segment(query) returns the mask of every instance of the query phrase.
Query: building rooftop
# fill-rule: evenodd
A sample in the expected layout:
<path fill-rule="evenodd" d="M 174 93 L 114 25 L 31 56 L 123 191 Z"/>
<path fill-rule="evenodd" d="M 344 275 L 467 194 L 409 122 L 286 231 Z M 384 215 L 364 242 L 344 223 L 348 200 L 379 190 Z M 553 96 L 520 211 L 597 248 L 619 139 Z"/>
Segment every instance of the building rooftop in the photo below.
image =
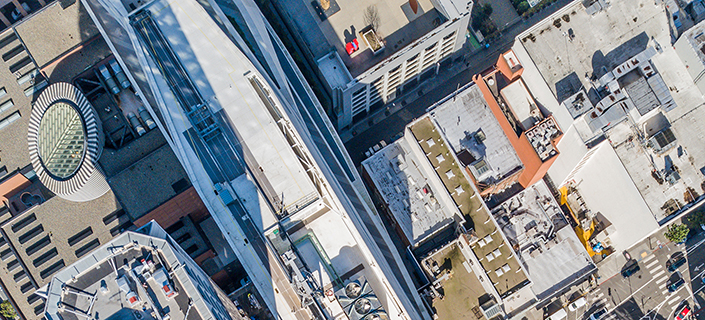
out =
<path fill-rule="evenodd" d="M 674 45 L 680 58 L 687 67 L 688 72 L 699 88 L 701 92 L 705 91 L 700 76 L 705 69 L 705 41 L 705 22 L 700 22 L 688 30 L 685 31 Z M 705 9 L 701 1 L 693 1 L 694 8 Z"/>
<path fill-rule="evenodd" d="M 183 168 L 168 144 L 164 144 L 120 172 L 108 178 L 108 182 L 119 200 L 132 219 L 136 220 L 183 191 L 189 188 L 191 184 Z M 143 197 L 148 193 L 150 197 Z"/>
<path fill-rule="evenodd" d="M 377 190 L 384 200 L 388 209 L 412 246 L 416 246 L 439 231 L 449 226 L 454 222 L 455 210 L 453 201 L 445 192 L 444 188 L 437 179 L 426 178 L 436 173 L 428 172 L 429 165 L 424 165 L 427 160 L 418 147 L 411 145 L 407 138 L 402 138 L 379 151 L 362 163 L 373 182 Z M 457 220 L 463 220 L 459 216 Z M 416 143 L 413 139 L 411 143 Z"/>
<path fill-rule="evenodd" d="M 200 271 L 187 271 L 194 266 L 193 261 L 188 262 L 179 250 L 174 248 L 170 238 L 165 239 L 134 232 L 126 232 L 56 274 L 46 288 L 47 300 L 46 315 L 48 319 L 81 319 L 99 316 L 104 319 L 161 319 L 167 315 L 174 319 L 212 319 L 215 315 L 212 306 L 215 302 L 205 300 L 201 289 L 203 279 L 195 275 Z"/>
<path fill-rule="evenodd" d="M 538 114 L 540 115 L 540 111 L 534 99 L 524 83 L 525 82 L 520 79 L 513 82 L 501 89 L 500 93 L 505 101 L 513 112 L 514 117 L 521 123 L 522 127 L 526 130 L 534 126 L 537 122 L 534 117 Z"/>
<path fill-rule="evenodd" d="M 690 187 L 697 191 L 704 179 L 699 169 L 705 167 L 705 160 L 696 155 L 704 154 L 702 146 L 692 141 L 694 130 L 700 130 L 702 124 L 693 113 L 699 113 L 702 95 L 688 73 L 692 67 L 685 66 L 671 43 L 671 35 L 668 28 L 662 28 L 670 23 L 663 7 L 641 1 L 615 2 L 612 6 L 592 16 L 578 1 L 556 16 L 562 26 L 558 27 L 548 21 L 534 27 L 518 37 L 520 45 L 524 47 L 544 78 L 561 102 L 583 91 L 594 107 L 576 118 L 575 129 L 582 140 L 593 145 L 599 142 L 605 131 L 628 175 L 626 184 L 634 184 L 651 211 L 653 219 L 662 222 L 682 204 L 692 199 L 686 192 Z M 655 116 L 665 119 L 668 124 L 653 132 L 646 132 L 644 125 L 652 123 Z M 684 161 L 686 152 L 690 161 Z M 639 16 L 633 16 L 632 12 L 639 12 Z M 684 36 L 696 36 L 697 32 Z M 565 13 L 569 19 L 562 19 Z M 568 33 L 574 34 L 566 39 Z"/>
<path fill-rule="evenodd" d="M 429 116 L 440 130 L 453 151 L 464 166 L 473 166 L 471 171 L 478 182 L 490 185 L 499 181 L 523 167 L 517 154 L 491 110 L 488 106 L 482 93 L 475 84 L 458 93 L 454 98 L 446 101 L 434 109 Z"/>
<path fill-rule="evenodd" d="M 313 297 L 299 291 L 314 289 L 297 281 L 311 281 L 325 290 L 363 275 L 377 292 L 384 297 L 385 308 L 396 314 L 409 310 L 411 304 L 402 290 L 409 291 L 409 283 L 400 284 L 394 277 L 398 276 L 405 282 L 408 275 L 386 264 L 381 253 L 367 241 L 387 241 L 376 225 L 378 216 L 371 218 L 365 203 L 350 196 L 360 196 L 344 175 L 340 175 L 321 159 L 329 150 L 306 111 L 299 113 L 297 102 L 289 99 L 291 78 L 276 78 L 277 85 L 258 71 L 259 61 L 249 61 L 240 47 L 238 35 L 225 30 L 210 3 L 153 1 L 130 17 L 110 17 L 111 12 L 95 11 L 109 22 L 130 18 L 140 40 L 135 51 L 124 55 L 127 59 L 136 53 L 142 62 L 140 69 L 148 75 L 149 86 L 141 89 L 155 89 L 160 103 L 150 106 L 161 111 L 178 155 L 194 185 L 215 218 L 224 235 L 233 247 L 252 245 L 254 250 L 239 250 L 242 263 L 269 307 L 283 318 L 310 319 L 309 310 Z M 303 266 L 304 260 L 314 276 L 306 279 L 299 271 Z M 264 30 L 263 21 L 248 22 L 247 28 Z M 274 248 L 262 240 L 262 232 L 270 239 Z M 120 35 L 109 31 L 109 39 L 119 39 Z M 319 151 L 315 143 L 321 143 L 326 151 Z M 398 254 L 392 252 L 390 259 L 398 261 Z M 312 135 L 297 133 L 310 128 Z M 357 229 L 372 226 L 368 233 Z M 264 58 L 278 53 L 267 51 Z M 287 265 L 283 270 L 277 259 Z M 96 11 L 106 9 L 97 5 Z M 328 183 L 328 178 L 339 180 Z"/>
<path fill-rule="evenodd" d="M 395 0 L 391 1 L 371 0 L 356 1 L 352 0 L 336 0 L 324 1 L 329 3 L 329 8 L 325 9 L 322 5 L 323 1 L 311 1 L 297 0 L 280 2 L 291 17 L 291 21 L 299 32 L 310 49 L 315 59 L 319 59 L 325 56 L 333 50 L 337 51 L 350 75 L 354 78 L 416 40 L 443 23 L 445 19 L 434 7 L 433 2 L 429 0 L 419 0 L 416 14 L 407 0 Z M 381 38 L 384 48 L 373 54 L 362 33 L 368 32 L 372 20 L 365 18 L 367 7 L 375 12 L 377 37 Z M 345 45 L 357 37 L 360 49 L 351 55 L 346 52 Z"/>
<path fill-rule="evenodd" d="M 37 175 L 44 185 L 59 196 L 76 201 L 87 201 L 98 197 L 108 191 L 109 187 L 106 182 L 102 172 L 96 166 L 103 147 L 103 138 L 102 129 L 96 119 L 97 115 L 95 110 L 78 88 L 66 83 L 61 82 L 52 84 L 43 90 L 33 107 L 28 129 L 28 145 L 31 162 Z"/>
<path fill-rule="evenodd" d="M 251 74 L 235 82 L 229 75 L 239 69 L 244 75 L 247 69 L 224 58 L 221 53 L 238 51 L 235 46 L 221 46 L 216 51 L 208 50 L 196 50 L 192 48 L 213 48 L 212 40 L 202 36 L 201 31 L 185 32 L 187 26 L 206 25 L 218 28 L 207 16 L 195 22 L 185 11 L 177 9 L 162 1 L 155 1 L 146 8 L 151 12 L 151 18 L 157 24 L 180 61 L 186 66 L 193 68 L 189 73 L 202 96 L 212 100 L 207 101 L 215 114 L 221 112 L 238 116 L 229 117 L 233 130 L 243 149 L 242 153 L 246 162 L 252 163 L 268 183 L 265 187 L 272 202 L 282 210 L 292 210 L 316 197 L 316 189 L 284 134 L 269 134 L 282 131 L 270 112 L 273 107 L 268 105 L 272 99 L 269 92 L 265 91 L 260 78 Z M 182 18 L 188 21 L 179 28 L 172 26 Z M 230 42 L 225 34 L 219 34 L 223 41 Z M 227 68 L 224 73 L 223 66 Z"/>
<path fill-rule="evenodd" d="M 422 260 L 421 264 L 427 274 L 432 275 L 436 274 L 434 283 L 439 283 L 442 287 L 443 296 L 428 297 L 431 306 L 435 309 L 439 319 L 461 318 L 466 319 L 487 319 L 482 311 L 482 305 L 488 301 L 496 302 L 492 297 L 491 288 L 484 288 L 487 282 L 482 274 L 482 270 L 478 268 L 472 257 L 465 256 L 473 254 L 467 250 L 466 242 L 461 239 L 441 248 Z"/>
<path fill-rule="evenodd" d="M 494 217 L 522 262 L 526 265 L 529 277 L 532 282 L 532 289 L 539 299 L 544 299 L 553 295 L 592 271 L 596 268 L 587 252 L 564 216 L 558 204 L 555 200 L 544 182 L 540 181 L 507 200 L 493 210 Z"/>
<path fill-rule="evenodd" d="M 14 27 L 20 36 L 26 48 L 31 54 L 37 64 L 41 68 L 54 61 L 68 51 L 74 49 L 83 43 L 99 35 L 99 31 L 86 11 L 82 3 L 78 0 L 74 5 L 63 6 L 60 1 L 56 1 L 43 8 L 41 13 L 24 20 Z"/>
<path fill-rule="evenodd" d="M 430 119 L 425 117 L 410 125 L 409 128 L 434 168 L 437 176 L 443 183 L 446 190 L 452 197 L 461 213 L 466 220 L 466 227 L 473 230 L 475 235 L 479 240 L 473 244 L 472 248 L 498 293 L 503 298 L 529 283 L 527 276 L 508 245 L 497 225 L 485 206 L 464 172 L 453 157 L 441 162 L 437 160 L 438 155 L 448 155 L 450 151 L 445 142 Z"/>
<path fill-rule="evenodd" d="M 610 235 L 611 243 L 604 247 L 611 245 L 616 252 L 621 252 L 643 238 L 658 227 L 657 222 L 635 184 L 637 180 L 633 182 L 628 172 L 617 153 L 608 142 L 604 142 L 594 147 L 580 161 L 583 165 L 576 167 L 564 181 L 573 181 L 585 202 L 592 211 L 600 213 L 609 223 L 615 227 L 616 232 Z M 605 188 L 608 182 L 610 188 Z M 629 216 L 623 213 L 630 212 Z"/>

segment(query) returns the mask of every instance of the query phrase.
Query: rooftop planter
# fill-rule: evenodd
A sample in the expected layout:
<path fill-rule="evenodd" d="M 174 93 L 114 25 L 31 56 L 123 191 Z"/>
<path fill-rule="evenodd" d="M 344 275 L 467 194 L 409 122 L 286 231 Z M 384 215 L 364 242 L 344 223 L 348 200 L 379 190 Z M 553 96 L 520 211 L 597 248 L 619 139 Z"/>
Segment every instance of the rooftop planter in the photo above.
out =
<path fill-rule="evenodd" d="M 385 47 L 383 42 L 377 34 L 373 28 L 369 27 L 362 31 L 362 37 L 365 41 L 365 42 L 375 55 L 383 51 Z"/>

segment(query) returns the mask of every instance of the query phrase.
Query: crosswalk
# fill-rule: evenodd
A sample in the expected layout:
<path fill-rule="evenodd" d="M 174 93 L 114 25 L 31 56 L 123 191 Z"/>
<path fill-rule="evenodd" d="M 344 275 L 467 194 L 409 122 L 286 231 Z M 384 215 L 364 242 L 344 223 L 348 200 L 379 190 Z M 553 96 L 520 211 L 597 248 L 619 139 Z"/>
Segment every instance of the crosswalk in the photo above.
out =
<path fill-rule="evenodd" d="M 668 271 L 661 261 L 655 258 L 655 255 L 651 254 L 640 261 L 640 265 L 642 266 L 642 271 L 649 273 L 653 282 L 657 285 L 660 292 L 665 302 L 665 307 L 668 306 L 668 309 L 676 308 L 681 302 L 689 298 L 689 293 L 685 290 L 679 290 L 675 292 L 669 292 L 667 288 L 668 279 L 671 277 L 672 273 Z M 611 310 L 615 307 L 611 298 L 602 289 L 594 291 L 594 293 L 589 300 L 595 305 L 604 306 L 607 310 Z M 615 312 L 611 312 L 606 315 L 600 320 L 608 320 L 617 319 L 617 316 Z"/>
<path fill-rule="evenodd" d="M 682 293 L 679 291 L 671 293 L 667 288 L 667 281 L 671 275 L 661 264 L 659 260 L 655 259 L 655 255 L 649 255 L 640 262 L 645 265 L 645 269 L 650 273 L 653 280 L 658 286 L 658 290 L 661 290 L 661 294 L 665 297 L 668 305 L 671 306 L 675 306 L 687 298 L 687 293 Z"/>

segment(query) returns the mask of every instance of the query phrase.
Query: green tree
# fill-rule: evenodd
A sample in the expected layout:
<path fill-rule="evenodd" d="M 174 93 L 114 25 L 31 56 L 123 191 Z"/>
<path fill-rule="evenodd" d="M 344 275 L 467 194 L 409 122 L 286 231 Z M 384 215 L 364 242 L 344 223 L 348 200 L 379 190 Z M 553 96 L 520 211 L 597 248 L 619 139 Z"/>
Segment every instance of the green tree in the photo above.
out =
<path fill-rule="evenodd" d="M 7 319 L 14 319 L 18 316 L 14 308 L 11 303 L 7 300 L 6 300 L 1 303 L 0 304 L 0 315 L 1 315 Z"/>
<path fill-rule="evenodd" d="M 526 12 L 530 7 L 527 1 L 521 1 L 517 6 L 517 11 L 519 15 L 520 15 Z"/>
<path fill-rule="evenodd" d="M 682 224 L 672 224 L 668 226 L 667 230 L 664 235 L 669 240 L 676 243 L 679 243 L 684 241 L 689 231 L 689 229 L 686 225 Z"/>
<path fill-rule="evenodd" d="M 691 228 L 701 228 L 701 225 L 705 225 L 705 210 L 699 209 L 689 214 L 689 215 L 687 219 L 688 223 Z"/>

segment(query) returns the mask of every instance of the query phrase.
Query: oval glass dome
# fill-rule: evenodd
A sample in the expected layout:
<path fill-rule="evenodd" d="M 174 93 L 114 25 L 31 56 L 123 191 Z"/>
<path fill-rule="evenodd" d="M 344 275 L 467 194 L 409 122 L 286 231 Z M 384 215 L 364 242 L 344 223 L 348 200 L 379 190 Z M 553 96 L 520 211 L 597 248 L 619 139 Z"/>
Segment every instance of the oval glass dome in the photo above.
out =
<path fill-rule="evenodd" d="M 39 156 L 44 166 L 49 173 L 57 178 L 64 179 L 68 178 L 75 173 L 81 164 L 85 147 L 85 130 L 83 121 L 77 109 L 70 101 L 60 100 L 48 107 L 41 119 L 38 132 L 38 146 Z"/>

